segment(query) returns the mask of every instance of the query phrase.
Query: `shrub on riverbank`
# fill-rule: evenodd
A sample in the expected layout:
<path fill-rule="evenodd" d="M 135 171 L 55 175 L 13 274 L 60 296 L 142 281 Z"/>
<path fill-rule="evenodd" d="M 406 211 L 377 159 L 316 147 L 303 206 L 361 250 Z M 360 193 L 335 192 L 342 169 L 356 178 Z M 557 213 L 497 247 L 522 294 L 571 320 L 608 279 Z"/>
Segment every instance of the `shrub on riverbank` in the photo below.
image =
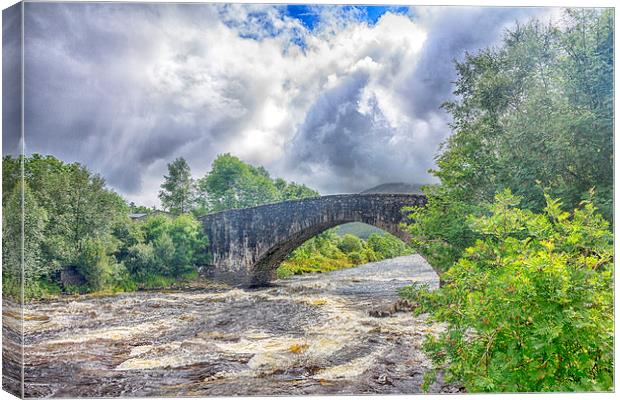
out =
<path fill-rule="evenodd" d="M 206 264 L 208 260 L 207 248 L 208 240 L 201 232 L 200 224 L 191 214 L 183 214 L 176 217 L 171 217 L 163 215 L 154 215 L 147 217 L 145 221 L 136 222 L 132 233 L 125 238 L 128 245 L 126 256 L 123 261 L 138 287 L 154 288 L 167 286 L 166 282 L 174 283 L 176 279 L 192 277 L 196 277 L 198 266 Z"/>
<path fill-rule="evenodd" d="M 535 20 L 507 32 L 501 44 L 469 54 L 456 65 L 455 97 L 443 105 L 452 118 L 452 135 L 444 142 L 434 173 L 441 183 L 424 189 L 428 199 L 427 207 L 408 210 L 413 221 L 409 226 L 413 247 L 442 274 L 443 287 L 434 293 L 410 287 L 402 293 L 420 303 L 418 312 L 429 311 L 434 320 L 448 323 L 448 330 L 426 346 L 438 368 L 447 365 L 447 378 L 462 382 L 469 391 L 569 391 L 612 390 L 613 369 L 613 236 L 607 221 L 613 221 L 613 90 L 614 16 L 612 10 L 567 9 L 561 24 L 543 24 Z M 519 198 L 522 209 L 516 208 L 517 200 L 505 188 L 511 188 Z M 588 191 L 597 188 L 595 197 Z"/>
<path fill-rule="evenodd" d="M 443 276 L 444 286 L 433 292 L 420 288 L 407 288 L 400 293 L 418 304 L 417 313 L 429 312 L 432 320 L 447 323 L 447 329 L 437 337 L 426 340 L 425 349 L 431 356 L 436 368 L 445 368 L 445 379 L 460 382 L 471 392 L 607 391 L 613 389 L 613 237 L 607 221 L 598 213 L 589 199 L 571 214 L 562 211 L 560 202 L 546 195 L 546 206 L 541 214 L 517 208 L 520 198 L 505 190 L 496 196 L 496 201 L 489 209 L 490 215 L 469 218 L 469 226 L 480 237 Z"/>
<path fill-rule="evenodd" d="M 389 234 L 371 234 L 367 241 L 353 235 L 347 234 L 340 237 L 336 235 L 334 230 L 328 230 L 307 241 L 293 252 L 288 259 L 283 262 L 277 270 L 277 278 L 285 278 L 296 274 L 325 272 L 348 268 L 358 265 L 412 253 L 412 249 L 399 239 Z"/>

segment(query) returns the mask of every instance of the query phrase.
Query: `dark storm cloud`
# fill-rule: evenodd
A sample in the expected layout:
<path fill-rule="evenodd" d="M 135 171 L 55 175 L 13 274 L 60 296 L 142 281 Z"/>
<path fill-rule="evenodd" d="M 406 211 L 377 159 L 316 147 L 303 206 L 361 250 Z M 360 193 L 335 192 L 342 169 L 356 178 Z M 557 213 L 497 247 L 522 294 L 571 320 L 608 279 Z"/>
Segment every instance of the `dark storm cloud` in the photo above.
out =
<path fill-rule="evenodd" d="M 397 90 L 408 100 L 411 113 L 423 118 L 427 113 L 436 112 L 442 103 L 450 99 L 456 74 L 453 61 L 462 61 L 466 52 L 474 52 L 486 47 L 499 43 L 506 29 L 518 21 L 523 21 L 535 16 L 544 14 L 547 10 L 539 8 L 522 8 L 500 7 L 490 8 L 468 7 L 444 7 L 441 12 L 434 15 L 425 24 L 428 30 L 428 38 L 424 45 L 421 56 L 415 67 L 403 86 Z M 419 8 L 413 10 L 414 15 L 419 14 L 424 15 L 429 11 Z"/>
<path fill-rule="evenodd" d="M 2 151 L 3 155 L 16 155 L 20 154 L 21 122 L 21 115 L 20 111 L 22 99 L 21 94 L 21 19 L 21 4 L 16 4 L 3 11 L 2 16 L 3 20 L 2 47 L 2 80 L 3 84 L 2 94 L 3 98 L 2 107 Z"/>
<path fill-rule="evenodd" d="M 358 192 L 376 184 L 397 181 L 416 183 L 429 183 L 433 179 L 426 171 L 433 166 L 440 143 L 450 134 L 447 114 L 439 109 L 442 103 L 453 98 L 453 82 L 456 76 L 453 60 L 461 60 L 467 51 L 473 51 L 499 43 L 505 29 L 516 23 L 549 11 L 536 8 L 464 8 L 448 7 L 443 9 L 417 8 L 412 10 L 414 20 L 426 30 L 427 38 L 415 63 L 408 64 L 397 54 L 381 55 L 382 49 L 377 47 L 371 54 L 373 59 L 392 65 L 392 71 L 406 71 L 403 78 L 392 85 L 394 94 L 402 103 L 402 113 L 413 121 L 423 121 L 422 124 L 411 124 L 396 128 L 376 122 L 385 119 L 381 108 L 374 106 L 371 113 L 360 113 L 355 106 L 362 101 L 361 94 L 369 79 L 352 76 L 338 87 L 320 97 L 310 109 L 291 147 L 291 153 L 288 166 L 306 174 L 314 174 L 319 186 L 329 192 L 347 191 Z M 394 143 L 395 136 L 401 139 Z M 329 173 L 321 174 L 326 169 Z"/>
<path fill-rule="evenodd" d="M 158 160 L 170 161 L 181 147 L 201 138 L 201 127 L 210 125 L 215 120 L 205 115 L 192 115 L 189 122 L 177 118 L 186 112 L 185 108 L 155 88 L 148 78 L 154 71 L 146 60 L 158 51 L 158 38 L 167 37 L 161 31 L 171 26 L 161 26 L 160 14 L 174 14 L 179 12 L 178 7 L 163 5 L 152 6 L 121 4 L 40 4 L 28 3 L 26 7 L 26 98 L 26 141 L 28 152 L 50 153 L 69 161 L 79 161 L 102 173 L 111 185 L 126 193 L 133 193 L 141 190 L 141 181 L 146 169 Z M 184 47 L 193 44 L 179 42 L 178 57 L 183 57 Z M 192 84 L 191 77 L 180 76 L 184 84 Z M 207 23 L 210 14 L 201 13 Z"/>
<path fill-rule="evenodd" d="M 391 127 L 379 107 L 375 98 L 369 98 L 367 110 L 359 111 L 359 105 L 363 100 L 362 93 L 369 78 L 368 73 L 360 71 L 347 77 L 337 86 L 323 94 L 310 109 L 298 135 L 292 143 L 289 163 L 307 176 L 312 176 L 316 183 L 327 193 L 342 192 L 357 192 L 382 183 L 397 181 L 428 183 L 426 170 L 432 163 L 432 154 L 427 148 L 434 148 L 437 143 L 424 142 L 421 136 L 411 135 Z"/>

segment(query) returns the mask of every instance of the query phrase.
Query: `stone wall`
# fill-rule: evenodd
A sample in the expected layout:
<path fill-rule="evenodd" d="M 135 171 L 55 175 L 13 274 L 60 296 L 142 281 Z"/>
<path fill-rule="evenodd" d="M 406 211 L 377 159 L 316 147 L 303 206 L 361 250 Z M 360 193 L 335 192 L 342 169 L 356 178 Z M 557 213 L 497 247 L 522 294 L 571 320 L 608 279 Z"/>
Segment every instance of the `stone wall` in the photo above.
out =
<path fill-rule="evenodd" d="M 403 220 L 404 216 L 400 209 L 405 206 L 422 206 L 426 204 L 426 199 L 423 195 L 401 194 L 353 194 L 349 195 L 337 195 L 290 201 L 244 209 L 226 211 L 201 217 L 205 232 L 209 237 L 212 260 L 209 274 L 215 279 L 241 286 L 255 286 L 264 285 L 274 278 L 277 266 L 296 248 L 307 240 L 329 228 L 349 222 L 361 222 L 376 226 L 397 236 L 404 240 L 408 239 L 407 233 L 399 229 L 399 225 Z"/>

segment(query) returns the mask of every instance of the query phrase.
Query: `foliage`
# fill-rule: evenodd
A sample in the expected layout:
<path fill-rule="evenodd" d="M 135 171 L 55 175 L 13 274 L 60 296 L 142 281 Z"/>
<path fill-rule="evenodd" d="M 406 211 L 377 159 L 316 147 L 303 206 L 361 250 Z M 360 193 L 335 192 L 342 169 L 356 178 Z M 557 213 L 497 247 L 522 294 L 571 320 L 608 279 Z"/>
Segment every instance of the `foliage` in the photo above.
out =
<path fill-rule="evenodd" d="M 300 185 L 293 182 L 289 183 L 281 179 L 271 179 L 268 172 L 262 166 L 256 167 L 246 163 L 236 157 L 229 154 L 221 154 L 213 161 L 211 171 L 197 182 L 198 193 L 198 214 L 203 214 L 209 212 L 215 212 L 230 209 L 251 207 L 285 200 L 298 199 L 308 197 L 314 197 L 319 194 L 304 185 Z"/>
<path fill-rule="evenodd" d="M 194 200 L 194 184 L 191 175 L 191 171 L 189 166 L 184 158 L 181 157 L 168 164 L 168 175 L 164 177 L 164 183 L 162 183 L 159 197 L 163 207 L 167 210 L 176 215 L 192 211 Z"/>
<path fill-rule="evenodd" d="M 153 208 L 151 208 L 141 205 L 136 205 L 133 201 L 129 203 L 130 212 L 133 213 L 141 213 L 148 214 L 156 210 L 153 206 Z"/>
<path fill-rule="evenodd" d="M 468 215 L 479 214 L 484 210 L 481 204 L 472 204 L 462 200 L 457 191 L 448 189 L 444 186 L 426 186 L 427 205 L 423 207 L 407 207 L 403 210 L 408 213 L 410 223 L 405 226 L 411 235 L 411 245 L 419 253 L 432 265 L 439 271 L 445 271 L 450 268 L 466 248 L 472 245 L 478 236 L 471 229 L 467 222 Z"/>
<path fill-rule="evenodd" d="M 201 234 L 201 226 L 198 220 L 188 214 L 179 216 L 171 221 L 167 232 L 170 237 L 174 251 L 174 255 L 169 265 L 171 269 L 170 274 L 177 277 L 189 272 L 198 265 L 204 265 L 207 261 L 206 249 L 208 244 L 206 237 Z"/>
<path fill-rule="evenodd" d="M 114 255 L 118 260 L 122 260 L 126 258 L 130 252 L 131 247 L 144 241 L 144 233 L 139 224 L 135 223 L 127 216 L 119 216 L 111 228 L 111 233 L 118 241 L 117 247 Z"/>
<path fill-rule="evenodd" d="M 340 237 L 335 234 L 335 229 L 329 229 L 309 240 L 293 251 L 291 255 L 280 266 L 277 270 L 277 277 L 284 278 L 296 274 L 324 272 L 352 267 L 358 265 L 403 255 L 411 254 L 412 250 L 401 240 L 387 233 L 379 234 L 374 233 L 365 241 L 353 235 L 347 234 Z"/>
<path fill-rule="evenodd" d="M 309 240 L 293 251 L 289 258 L 280 265 L 276 272 L 278 277 L 283 278 L 295 274 L 320 272 L 324 272 L 352 267 L 353 265 L 346 255 L 338 247 L 338 237 L 334 234 L 333 230 L 327 230 L 320 234 Z"/>
<path fill-rule="evenodd" d="M 53 157 L 35 154 L 29 157 L 14 158 L 10 156 L 3 157 L 3 289 L 8 296 L 21 297 L 22 266 L 24 281 L 24 297 L 28 299 L 45 297 L 63 290 L 72 292 L 136 290 L 136 283 L 161 274 L 176 279 L 196 271 L 197 266 L 206 263 L 206 238 L 202 236 L 199 223 L 190 215 L 181 215 L 175 218 L 154 214 L 142 222 L 133 222 L 128 218 L 129 208 L 121 197 L 106 187 L 104 180 L 77 163 L 67 164 Z M 87 281 L 85 287 L 64 287 L 60 281 L 61 272 L 64 268 L 76 271 Z M 24 170 L 23 185 L 20 177 L 21 163 Z M 24 239 L 22 265 L 22 235 Z M 23 221 L 25 234 L 21 235 Z"/>
<path fill-rule="evenodd" d="M 106 188 L 104 180 L 77 163 L 67 164 L 51 156 L 43 156 L 35 154 L 29 157 L 18 157 L 4 156 L 3 161 L 3 206 L 5 211 L 3 215 L 3 259 L 7 257 L 8 265 L 18 266 L 20 261 L 10 254 L 20 251 L 21 244 L 11 242 L 20 241 L 22 216 L 21 211 L 21 193 L 23 188 L 24 221 L 24 269 L 25 277 L 24 286 L 26 299 L 42 293 L 45 289 L 55 287 L 58 272 L 65 267 L 74 267 L 87 258 L 93 242 L 108 235 L 120 216 L 126 216 L 127 208 L 123 199 L 115 193 Z M 8 277 L 3 269 L 7 283 L 19 281 L 19 270 L 12 271 Z M 20 177 L 20 165 L 24 165 L 23 187 Z"/>
<path fill-rule="evenodd" d="M 320 196 L 318 192 L 302 184 L 298 184 L 294 182 L 287 182 L 280 178 L 274 179 L 274 184 L 279 194 L 278 197 L 281 201 L 307 198 Z"/>
<path fill-rule="evenodd" d="M 495 191 L 509 187 L 522 197 L 525 208 L 541 211 L 545 204 L 540 185 L 550 188 L 550 193 L 565 199 L 569 208 L 577 205 L 592 187 L 611 188 L 613 172 L 613 129 L 613 12 L 609 10 L 570 10 L 566 12 L 567 27 L 563 30 L 534 21 L 507 33 L 502 47 L 496 50 L 485 50 L 475 55 L 468 55 L 464 63 L 457 63 L 458 76 L 455 93 L 461 99 L 444 105 L 453 117 L 455 134 L 451 136 L 438 160 L 439 169 L 436 174 L 446 186 L 462 189 L 466 199 L 491 201 Z"/>
<path fill-rule="evenodd" d="M 43 239 L 43 228 L 46 217 L 45 211 L 38 206 L 28 187 L 17 182 L 9 194 L 4 196 L 3 203 L 3 224 L 2 228 L 3 250 L 2 256 L 3 274 L 3 291 L 16 297 L 20 295 L 22 280 L 26 286 L 42 275 L 41 248 L 41 243 Z M 23 229 L 31 233 L 22 241 L 22 206 L 30 212 L 23 214 Z"/>
<path fill-rule="evenodd" d="M 481 236 L 444 275 L 445 284 L 433 293 L 423 289 L 410 288 L 401 293 L 419 304 L 417 313 L 430 312 L 433 320 L 447 323 L 447 329 L 436 338 L 430 338 L 425 345 L 437 368 L 447 364 L 446 379 L 463 383 L 470 392 L 489 391 L 577 391 L 612 390 L 613 380 L 613 238 L 607 221 L 597 212 L 591 200 L 584 201 L 572 214 L 563 211 L 561 202 L 546 195 L 546 206 L 541 214 L 517 208 L 521 198 L 506 190 L 497 195 L 486 216 L 470 217 L 469 222 L 473 231 Z"/>
<path fill-rule="evenodd" d="M 204 265 L 209 261 L 206 252 L 208 240 L 201 232 L 200 223 L 190 214 L 185 214 L 175 217 L 155 214 L 147 217 L 144 221 L 133 223 L 137 231 L 134 235 L 129 235 L 128 240 L 132 243 L 128 248 L 127 255 L 123 260 L 128 270 L 137 282 L 141 285 L 154 281 L 156 276 L 175 278 L 180 278 L 196 270 L 199 266 Z"/>
<path fill-rule="evenodd" d="M 362 239 L 367 240 L 373 233 L 378 234 L 382 234 L 384 233 L 381 229 L 371 225 L 366 224 L 359 222 L 352 222 L 341 225 L 334 228 L 336 235 L 342 236 L 348 233 L 358 237 Z"/>
<path fill-rule="evenodd" d="M 373 261 L 376 261 L 384 259 L 392 258 L 404 255 L 412 254 L 412 250 L 405 242 L 390 234 L 379 234 L 373 233 L 368 238 L 364 244 L 365 249 L 369 250 L 374 254 Z"/>
<path fill-rule="evenodd" d="M 613 10 L 567 10 L 562 28 L 533 21 L 506 34 L 502 46 L 467 55 L 464 61 L 457 63 L 456 99 L 443 105 L 451 115 L 454 134 L 445 142 L 434 173 L 442 184 L 424 188 L 428 201 L 426 208 L 410 208 L 408 229 L 413 239 L 413 247 L 441 272 L 442 287 L 433 293 L 421 288 L 408 288 L 401 293 L 419 304 L 418 312 L 431 312 L 434 320 L 448 323 L 447 330 L 425 345 L 437 368 L 447 365 L 447 378 L 462 382 L 468 391 L 548 391 L 611 390 L 613 373 L 612 236 L 606 221 L 612 221 L 613 154 Z M 588 191 L 596 186 L 598 195 L 593 199 Z M 581 205 L 571 216 L 565 212 Z M 596 204 L 602 215 L 594 212 Z"/>
<path fill-rule="evenodd" d="M 248 207 L 278 201 L 277 191 L 267 172 L 264 168 L 256 168 L 229 154 L 224 154 L 217 157 L 213 162 L 211 171 L 197 183 L 202 195 L 204 207 L 210 211 L 219 211 L 229 209 Z"/>
<path fill-rule="evenodd" d="M 350 234 L 346 234 L 340 238 L 337 244 L 338 249 L 339 249 L 344 253 L 361 252 L 363 248 L 362 239 Z"/>
<path fill-rule="evenodd" d="M 155 271 L 153 271 L 158 264 L 156 260 L 154 248 L 152 244 L 142 243 L 137 243 L 128 248 L 127 254 L 125 258 L 125 264 L 130 274 L 135 277 L 136 280 L 142 281 L 146 280 L 147 276 Z M 158 273 L 161 271 L 156 271 Z"/>
<path fill-rule="evenodd" d="M 83 250 L 80 255 L 76 263 L 77 271 L 85 278 L 90 290 L 101 290 L 110 287 L 115 288 L 115 283 L 119 283 L 126 274 L 125 266 L 117 263 L 114 254 L 118 245 L 118 240 L 110 235 L 106 235 L 95 238 L 89 238 L 84 244 Z"/>
<path fill-rule="evenodd" d="M 443 145 L 434 174 L 442 183 L 438 186 L 424 188 L 429 201 L 425 209 L 410 210 L 415 223 L 409 226 L 415 248 L 440 270 L 446 270 L 457 260 L 463 250 L 473 244 L 478 237 L 464 221 L 469 214 L 481 214 L 483 206 L 493 201 L 494 194 L 508 187 L 521 197 L 523 208 L 539 212 L 545 207 L 543 187 L 553 196 L 563 198 L 565 211 L 572 209 L 588 196 L 590 188 L 597 187 L 595 202 L 608 222 L 612 220 L 613 164 L 613 10 L 575 9 L 566 11 L 563 28 L 534 21 L 507 32 L 500 46 L 466 55 L 465 60 L 456 63 L 455 99 L 442 105 L 451 116 L 453 133 Z"/>

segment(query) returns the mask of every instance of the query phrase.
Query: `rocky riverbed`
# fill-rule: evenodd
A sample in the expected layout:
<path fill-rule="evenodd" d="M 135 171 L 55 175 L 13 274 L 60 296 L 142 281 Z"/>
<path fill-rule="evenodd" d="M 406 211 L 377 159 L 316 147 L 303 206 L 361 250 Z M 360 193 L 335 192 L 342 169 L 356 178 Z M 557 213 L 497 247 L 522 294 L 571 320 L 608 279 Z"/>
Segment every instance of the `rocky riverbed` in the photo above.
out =
<path fill-rule="evenodd" d="M 25 392 L 26 397 L 139 396 L 199 396 L 403 393 L 420 393 L 424 373 L 431 365 L 419 348 L 425 337 L 441 327 L 426 325 L 423 316 L 416 317 L 396 305 L 398 288 L 419 280 L 435 287 L 439 280 L 430 267 L 421 257 L 413 255 L 324 274 L 300 276 L 274 282 L 274 286 L 252 290 L 245 290 L 216 285 L 195 290 L 142 292 L 103 297 L 84 296 L 29 304 L 25 310 L 24 332 Z M 19 316 L 5 303 L 3 318 L 5 387 L 19 390 L 11 376 L 19 375 L 19 351 L 14 342 L 18 340 Z M 456 392 L 458 388 L 443 384 L 440 380 L 431 387 L 430 392 Z"/>

